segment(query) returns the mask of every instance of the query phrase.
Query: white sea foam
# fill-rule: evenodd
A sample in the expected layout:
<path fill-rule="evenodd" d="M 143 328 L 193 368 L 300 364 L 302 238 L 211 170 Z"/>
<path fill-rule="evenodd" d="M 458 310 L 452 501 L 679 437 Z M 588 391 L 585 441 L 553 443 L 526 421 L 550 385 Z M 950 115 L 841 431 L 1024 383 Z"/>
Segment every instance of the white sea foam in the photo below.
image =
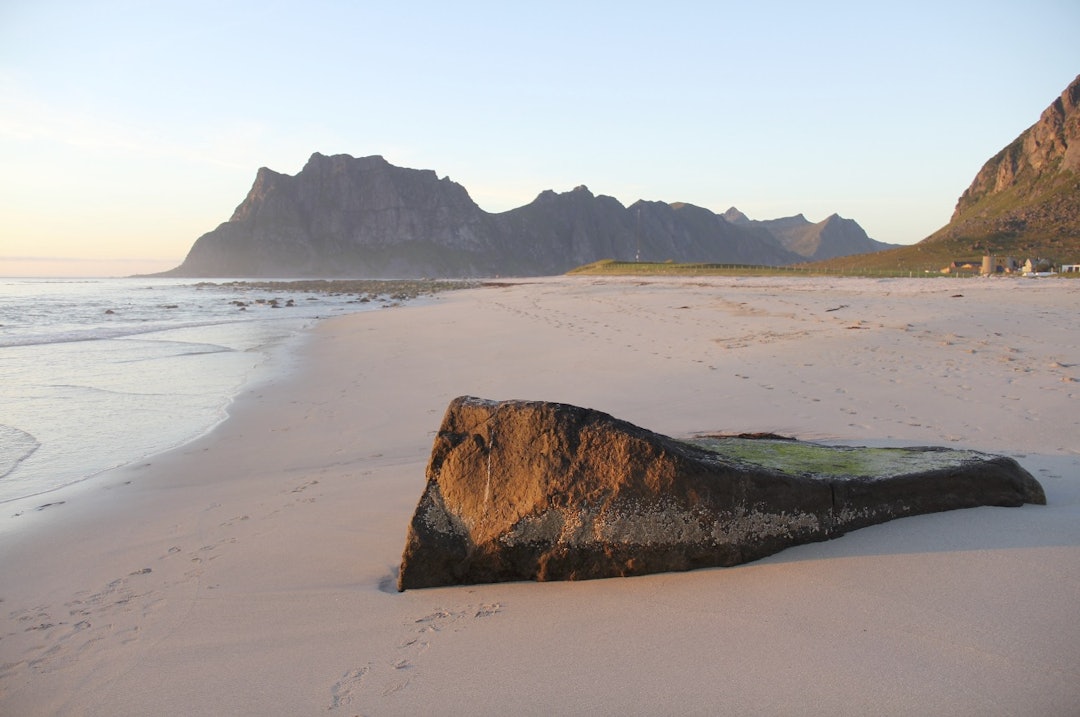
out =
<path fill-rule="evenodd" d="M 44 280 L 0 279 L 0 502 L 53 490 L 109 469 L 182 444 L 202 434 L 222 420 L 230 400 L 258 370 L 272 370 L 271 356 L 287 353 L 294 337 L 318 318 L 372 308 L 379 304 L 358 304 L 353 296 L 274 292 L 227 286 L 199 286 L 184 280 L 134 279 L 90 280 Z M 278 297 L 281 308 L 274 308 L 268 300 Z"/>

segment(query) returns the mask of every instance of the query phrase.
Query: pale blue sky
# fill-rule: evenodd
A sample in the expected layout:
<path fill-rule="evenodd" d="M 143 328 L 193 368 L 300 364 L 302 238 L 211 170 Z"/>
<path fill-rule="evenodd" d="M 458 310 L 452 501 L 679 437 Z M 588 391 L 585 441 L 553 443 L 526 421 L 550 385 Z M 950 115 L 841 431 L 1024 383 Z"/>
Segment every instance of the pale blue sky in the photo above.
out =
<path fill-rule="evenodd" d="M 952 2 L 649 2 L 304 2 L 0 0 L 0 274 L 124 274 L 165 269 L 180 263 L 195 239 L 227 219 L 246 194 L 260 166 L 295 175 L 313 152 L 384 156 L 398 166 L 431 169 L 462 184 L 484 210 L 501 211 L 528 203 L 542 190 L 566 191 L 580 184 L 629 204 L 638 199 L 689 202 L 720 212 L 733 205 L 759 220 L 802 213 L 815 222 L 834 212 L 858 220 L 874 239 L 899 243 L 917 242 L 947 222 L 958 198 L 984 162 L 1028 127 L 1080 71 L 1080 1 Z"/>

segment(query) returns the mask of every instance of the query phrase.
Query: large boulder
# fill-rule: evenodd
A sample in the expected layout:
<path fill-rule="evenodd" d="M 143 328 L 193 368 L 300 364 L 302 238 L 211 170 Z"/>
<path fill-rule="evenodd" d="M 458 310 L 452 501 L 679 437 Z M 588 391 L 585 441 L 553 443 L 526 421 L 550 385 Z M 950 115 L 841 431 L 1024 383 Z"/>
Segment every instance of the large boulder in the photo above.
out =
<path fill-rule="evenodd" d="M 398 590 L 456 584 L 524 580 L 590 579 L 738 564 L 758 559 L 792 545 L 834 538 L 854 529 L 909 515 L 985 505 L 1010 506 L 1046 502 L 1041 485 L 1011 458 L 940 448 L 834 448 L 788 440 L 702 437 L 683 441 L 660 435 L 594 410 L 553 403 L 517 401 L 497 402 L 462 396 L 451 402 L 436 438 L 427 471 L 427 483 L 409 527 L 399 577 Z"/>

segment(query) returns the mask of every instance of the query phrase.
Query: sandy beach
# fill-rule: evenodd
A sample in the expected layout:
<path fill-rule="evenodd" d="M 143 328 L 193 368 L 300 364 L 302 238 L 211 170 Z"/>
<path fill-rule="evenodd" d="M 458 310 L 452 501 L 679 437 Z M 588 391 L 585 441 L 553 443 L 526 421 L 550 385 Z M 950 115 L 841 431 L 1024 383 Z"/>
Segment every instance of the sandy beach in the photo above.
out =
<path fill-rule="evenodd" d="M 246 389 L 214 432 L 177 450 L 42 497 L 4 504 L 0 520 L 0 715 L 661 715 L 1080 715 L 1080 281 L 1003 279 L 639 278 L 557 277 L 445 293 L 423 303 L 327 320 L 314 329 L 291 376 Z M 673 437 L 703 432 L 772 431 L 804 439 L 858 445 L 939 445 L 1012 455 L 1043 484 L 1048 505 L 973 509 L 896 520 L 735 568 L 572 583 L 516 583 L 396 592 L 397 566 L 435 432 L 450 399 L 465 394 L 494 399 L 539 399 L 588 406 Z"/>

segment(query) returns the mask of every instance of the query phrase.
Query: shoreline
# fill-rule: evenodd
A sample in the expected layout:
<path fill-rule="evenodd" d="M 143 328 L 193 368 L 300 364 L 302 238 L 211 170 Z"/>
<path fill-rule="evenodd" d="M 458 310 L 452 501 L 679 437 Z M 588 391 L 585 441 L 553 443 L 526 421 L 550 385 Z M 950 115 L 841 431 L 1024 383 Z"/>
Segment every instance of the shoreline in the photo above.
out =
<path fill-rule="evenodd" d="M 326 319 L 312 329 L 287 378 L 245 389 L 231 404 L 228 418 L 194 442 L 85 482 L 0 546 L 0 571 L 11 577 L 0 591 L 0 711 L 23 714 L 246 713 L 339 714 L 561 712 L 589 711 L 777 714 L 1066 713 L 1080 701 L 1080 633 L 1074 601 L 1080 589 L 1080 464 L 1075 408 L 1080 392 L 1080 338 L 1061 328 L 1075 312 L 1080 286 L 1015 288 L 969 283 L 936 286 L 923 280 L 627 279 L 551 277 L 451 292 L 434 302 Z M 864 444 L 946 445 L 1011 455 L 1041 481 L 1049 506 L 966 510 L 897 520 L 734 568 L 577 583 L 518 583 L 396 592 L 392 582 L 435 432 L 450 398 L 467 394 L 496 399 L 543 399 L 589 406 L 670 436 L 725 430 L 770 430 L 811 440 Z"/>
<path fill-rule="evenodd" d="M 78 333 L 70 336 L 50 325 L 36 340 L 5 344 L 5 366 L 16 377 L 15 400 L 4 418 L 19 425 L 1 426 L 33 444 L 18 457 L 12 449 L 1 457 L 14 459 L 0 466 L 0 505 L 21 499 L 47 496 L 61 489 L 182 446 L 207 433 L 227 418 L 232 400 L 249 385 L 276 380 L 289 371 L 293 349 L 328 310 L 332 316 L 430 301 L 441 292 L 476 286 L 476 282 L 335 280 L 331 281 L 243 281 L 186 283 L 168 287 L 140 285 L 139 301 L 123 304 L 128 299 L 108 293 L 109 281 L 90 282 L 107 290 L 66 299 L 76 305 Z M 105 315 L 134 315 L 119 329 L 108 319 L 91 322 L 102 306 L 110 307 Z M 124 418 L 141 412 L 152 421 L 149 426 Z M 16 527 L 0 518 L 0 533 Z M 169 356 L 168 345 L 188 346 Z M 49 374 L 41 372 L 45 366 L 56 366 Z M 80 415 L 82 405 L 94 407 Z M 112 406 L 102 396 L 114 397 Z"/>

